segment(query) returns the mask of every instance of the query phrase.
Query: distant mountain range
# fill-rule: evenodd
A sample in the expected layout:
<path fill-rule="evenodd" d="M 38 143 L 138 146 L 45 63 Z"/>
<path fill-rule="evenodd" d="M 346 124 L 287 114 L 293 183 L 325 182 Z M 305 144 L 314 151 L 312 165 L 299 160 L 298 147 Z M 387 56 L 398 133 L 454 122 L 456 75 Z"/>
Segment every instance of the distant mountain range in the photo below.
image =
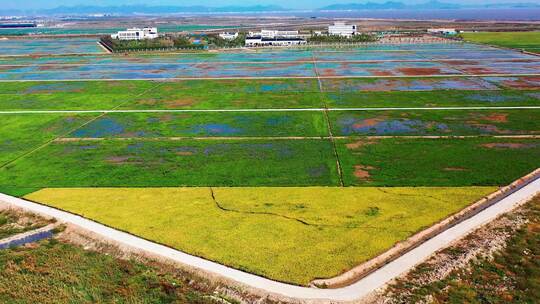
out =
<path fill-rule="evenodd" d="M 433 0 L 428 2 L 419 4 L 407 5 L 401 2 L 390 1 L 378 3 L 372 2 L 329 5 L 318 10 L 344 11 L 355 10 L 360 10 L 401 9 L 455 9 L 478 8 L 540 8 L 540 3 L 510 3 L 488 4 L 480 4 L 474 5 L 449 3 Z"/>
<path fill-rule="evenodd" d="M 0 7 L 0 16 L 31 15 L 83 15 L 98 14 L 121 15 L 144 14 L 164 14 L 187 13 L 224 13 L 235 12 L 239 13 L 252 12 L 293 12 L 293 10 L 273 5 L 237 6 L 210 7 L 204 6 L 157 6 L 135 5 L 126 5 L 122 6 L 62 6 L 51 9 L 27 10 L 2 10 Z M 323 7 L 312 11 L 343 11 L 366 10 L 390 10 L 413 9 L 454 9 L 477 8 L 540 8 L 540 3 L 505 3 L 476 5 L 458 4 L 442 2 L 435 0 L 420 4 L 410 5 L 395 1 L 379 2 L 370 2 L 343 4 L 336 4 Z"/>

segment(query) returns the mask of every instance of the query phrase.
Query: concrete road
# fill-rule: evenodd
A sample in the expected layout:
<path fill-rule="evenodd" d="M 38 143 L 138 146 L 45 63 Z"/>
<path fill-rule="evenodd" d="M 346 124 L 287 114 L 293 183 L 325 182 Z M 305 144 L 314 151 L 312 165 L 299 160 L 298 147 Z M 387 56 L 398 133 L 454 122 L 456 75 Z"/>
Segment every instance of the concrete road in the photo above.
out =
<path fill-rule="evenodd" d="M 0 201 L 25 209 L 29 211 L 54 217 L 61 221 L 75 225 L 98 234 L 107 239 L 161 256 L 237 282 L 247 286 L 271 293 L 301 300 L 332 302 L 357 300 L 369 294 L 423 261 L 437 251 L 446 247 L 453 241 L 461 238 L 480 226 L 487 223 L 540 193 L 540 178 L 532 182 L 483 211 L 443 232 L 381 268 L 359 281 L 346 287 L 335 289 L 319 289 L 295 286 L 274 281 L 255 275 L 244 272 L 172 249 L 105 226 L 82 217 L 32 202 L 6 195 L 0 193 Z"/>

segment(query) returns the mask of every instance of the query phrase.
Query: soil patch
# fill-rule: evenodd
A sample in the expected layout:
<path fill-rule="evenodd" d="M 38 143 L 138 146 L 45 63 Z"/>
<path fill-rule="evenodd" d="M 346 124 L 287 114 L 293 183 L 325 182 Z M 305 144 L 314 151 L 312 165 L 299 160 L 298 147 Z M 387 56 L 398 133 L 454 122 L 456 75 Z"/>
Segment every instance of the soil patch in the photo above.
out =
<path fill-rule="evenodd" d="M 130 157 L 128 156 L 110 156 L 112 157 L 109 157 L 105 160 L 109 163 L 116 164 L 122 164 L 127 163 Z"/>
<path fill-rule="evenodd" d="M 354 168 L 355 169 L 354 172 L 355 177 L 356 177 L 361 180 L 369 180 L 370 176 L 371 176 L 370 173 L 369 169 L 370 170 L 376 169 L 374 167 L 370 166 L 359 165 L 355 165 Z"/>
<path fill-rule="evenodd" d="M 355 150 L 365 146 L 368 145 L 374 144 L 377 142 L 373 141 L 362 141 L 360 140 L 358 141 L 346 144 L 346 147 L 351 150 Z"/>
<path fill-rule="evenodd" d="M 483 147 L 493 149 L 517 149 L 530 148 L 535 146 L 534 144 L 514 143 L 488 143 L 480 145 Z"/>
<path fill-rule="evenodd" d="M 461 167 L 447 167 L 442 170 L 446 171 L 468 171 L 468 169 Z"/>
<path fill-rule="evenodd" d="M 442 73 L 440 68 L 399 68 L 398 70 L 399 72 L 409 76 L 419 75 L 426 76 L 433 75 L 437 75 Z"/>
<path fill-rule="evenodd" d="M 480 117 L 484 120 L 488 120 L 487 121 L 504 123 L 508 122 L 508 114 L 506 113 L 494 113 Z"/>

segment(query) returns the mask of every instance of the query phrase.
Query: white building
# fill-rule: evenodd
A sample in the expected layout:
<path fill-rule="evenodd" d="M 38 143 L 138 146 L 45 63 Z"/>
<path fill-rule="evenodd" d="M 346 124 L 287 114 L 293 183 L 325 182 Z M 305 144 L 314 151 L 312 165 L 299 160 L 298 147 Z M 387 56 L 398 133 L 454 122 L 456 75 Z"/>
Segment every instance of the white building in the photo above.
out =
<path fill-rule="evenodd" d="M 245 46 L 251 47 L 256 46 L 288 46 L 306 44 L 306 40 L 301 37 L 298 31 L 291 31 L 269 30 L 261 30 L 261 32 L 250 32 L 245 41 Z"/>
<path fill-rule="evenodd" d="M 296 37 L 297 38 L 277 37 L 269 38 L 271 37 L 250 36 L 245 39 L 245 47 L 264 46 L 289 46 L 307 44 L 306 40 Z"/>
<path fill-rule="evenodd" d="M 428 29 L 427 32 L 433 34 L 451 35 L 455 35 L 459 32 L 455 29 L 447 28 L 430 28 L 432 29 Z"/>
<path fill-rule="evenodd" d="M 249 32 L 248 36 L 253 37 L 274 38 L 278 37 L 283 38 L 299 38 L 300 36 L 298 31 L 290 31 L 270 30 L 261 30 L 261 32 Z"/>
<path fill-rule="evenodd" d="M 111 35 L 111 38 L 115 39 L 124 40 L 137 40 L 150 39 L 154 39 L 159 37 L 157 28 L 154 28 L 146 27 L 142 29 L 138 28 L 134 28 L 128 29 L 125 31 L 120 31 L 116 34 Z"/>
<path fill-rule="evenodd" d="M 344 22 L 335 22 L 334 25 L 330 25 L 328 29 L 328 30 L 329 35 L 336 35 L 346 37 L 350 37 L 356 34 L 357 32 L 357 26 L 355 25 L 349 25 Z"/>
<path fill-rule="evenodd" d="M 225 32 L 220 34 L 219 33 L 219 37 L 226 40 L 233 40 L 237 38 L 238 38 L 239 34 L 238 32 L 232 33 L 228 32 Z"/>

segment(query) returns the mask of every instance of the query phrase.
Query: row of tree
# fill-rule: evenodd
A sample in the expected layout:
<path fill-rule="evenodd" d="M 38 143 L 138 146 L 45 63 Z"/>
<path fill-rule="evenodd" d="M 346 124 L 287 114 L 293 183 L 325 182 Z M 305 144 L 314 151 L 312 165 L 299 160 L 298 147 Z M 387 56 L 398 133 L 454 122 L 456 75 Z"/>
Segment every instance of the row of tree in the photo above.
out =
<path fill-rule="evenodd" d="M 238 37 L 233 40 L 224 39 L 217 35 L 180 36 L 167 35 L 156 39 L 138 40 L 122 40 L 114 39 L 109 36 L 102 37 L 101 42 L 114 52 L 123 51 L 146 50 L 169 49 L 203 49 L 208 46 L 217 48 L 236 47 L 244 46 L 245 43 L 246 33 L 239 33 Z M 366 42 L 372 42 L 377 40 L 376 36 L 368 34 L 358 34 L 350 37 L 346 37 L 335 35 L 312 35 L 307 42 L 324 43 L 343 43 Z"/>
<path fill-rule="evenodd" d="M 124 40 L 114 39 L 109 36 L 105 36 L 101 38 L 102 44 L 106 45 L 111 50 L 115 52 L 121 51 L 142 50 L 172 49 L 202 49 L 205 47 L 205 43 L 194 44 L 190 38 L 191 37 L 179 36 L 166 36 L 155 39 L 133 40 Z"/>
<path fill-rule="evenodd" d="M 308 42 L 329 43 L 347 43 L 370 42 L 374 42 L 378 39 L 375 35 L 367 34 L 361 33 L 363 34 L 358 34 L 348 37 L 336 35 L 319 35 L 315 34 L 308 38 Z"/>

